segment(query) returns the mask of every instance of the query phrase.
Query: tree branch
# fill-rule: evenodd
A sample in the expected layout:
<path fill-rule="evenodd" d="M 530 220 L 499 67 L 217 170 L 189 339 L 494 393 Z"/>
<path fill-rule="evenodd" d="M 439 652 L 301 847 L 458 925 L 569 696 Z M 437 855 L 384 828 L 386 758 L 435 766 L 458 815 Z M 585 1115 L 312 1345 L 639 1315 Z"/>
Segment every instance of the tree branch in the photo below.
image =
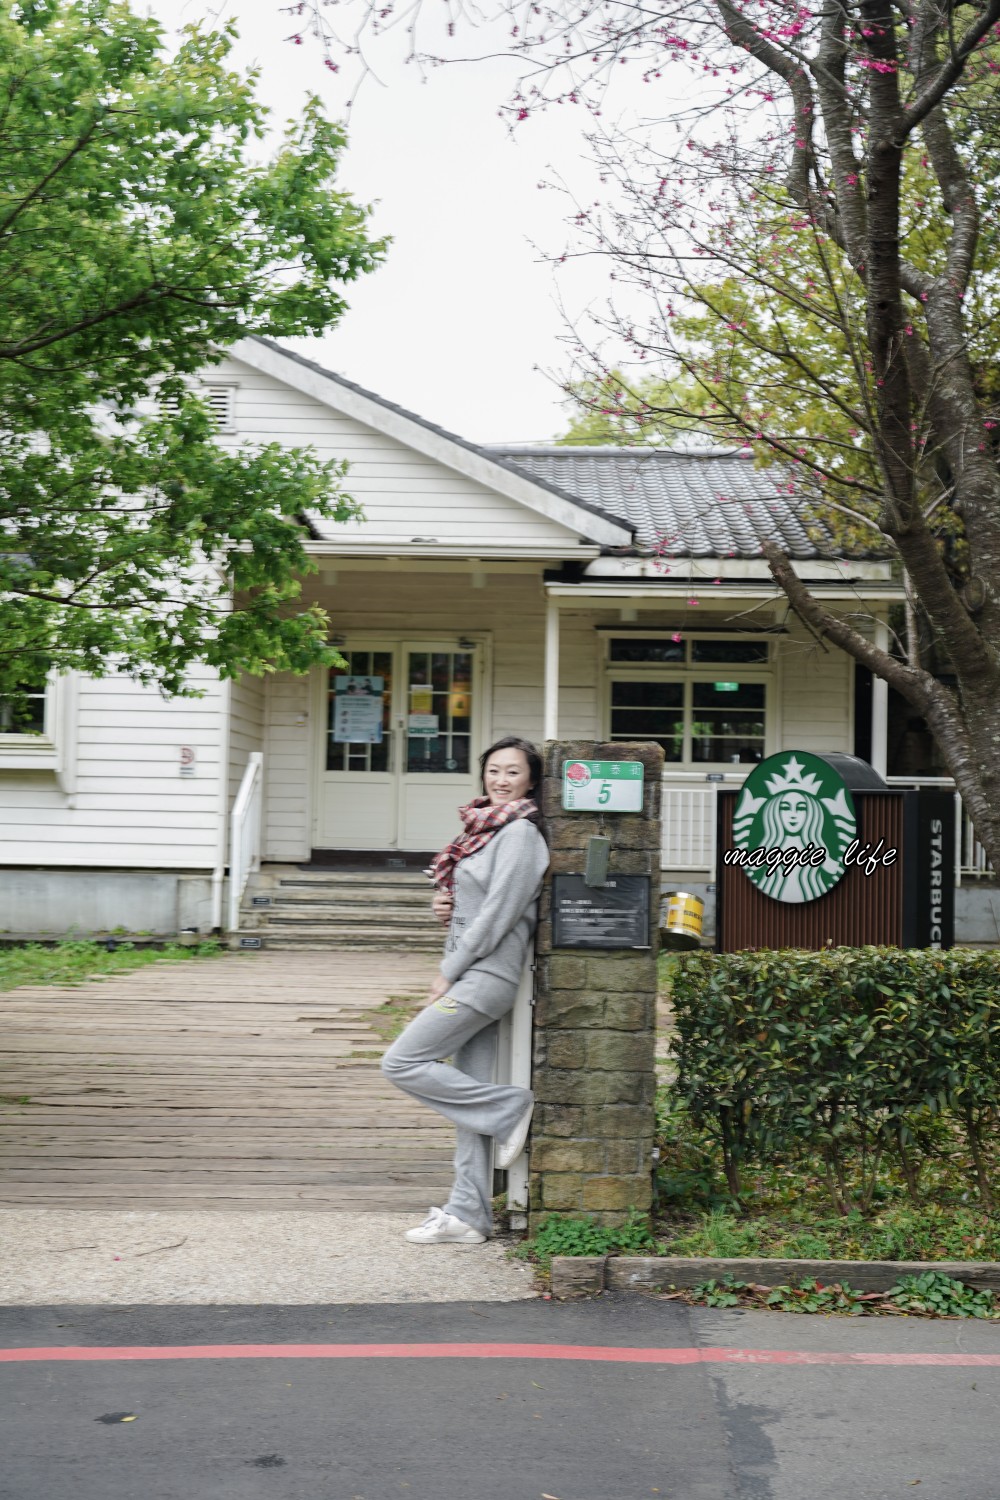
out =
<path fill-rule="evenodd" d="M 814 597 L 796 573 L 787 555 L 773 542 L 765 540 L 761 545 L 773 579 L 788 599 L 794 612 L 811 631 L 821 638 L 827 638 L 892 686 L 928 719 L 944 713 L 955 717 L 959 708 L 951 691 L 923 669 L 901 662 L 861 634 L 845 619 L 833 613 Z"/>
<path fill-rule="evenodd" d="M 902 135 L 893 143 L 900 147 L 912 132 L 942 101 L 961 76 L 968 58 L 1000 20 L 1000 0 L 990 0 L 978 18 L 953 49 L 949 61 L 941 63 L 931 79 L 911 104 L 903 106 Z"/>

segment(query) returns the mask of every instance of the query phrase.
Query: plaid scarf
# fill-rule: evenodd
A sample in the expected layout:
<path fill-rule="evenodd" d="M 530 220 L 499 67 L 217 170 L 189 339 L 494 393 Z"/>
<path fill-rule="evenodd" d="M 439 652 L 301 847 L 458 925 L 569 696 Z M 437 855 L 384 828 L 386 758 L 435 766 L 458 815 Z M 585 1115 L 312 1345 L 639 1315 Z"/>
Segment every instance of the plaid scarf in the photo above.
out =
<path fill-rule="evenodd" d="M 437 887 L 449 894 L 453 893 L 455 868 L 459 861 L 483 848 L 504 826 L 518 818 L 527 818 L 537 822 L 538 808 L 533 797 L 524 797 L 499 806 L 492 806 L 487 796 L 480 796 L 458 810 L 466 830 L 436 855 L 425 872 Z"/>

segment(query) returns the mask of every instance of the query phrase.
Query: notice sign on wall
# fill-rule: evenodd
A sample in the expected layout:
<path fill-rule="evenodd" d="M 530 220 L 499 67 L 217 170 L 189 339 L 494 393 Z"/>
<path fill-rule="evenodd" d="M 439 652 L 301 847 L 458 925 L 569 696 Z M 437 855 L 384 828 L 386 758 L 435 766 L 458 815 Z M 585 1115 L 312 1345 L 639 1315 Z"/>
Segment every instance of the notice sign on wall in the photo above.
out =
<path fill-rule="evenodd" d="M 587 887 L 583 875 L 557 874 L 553 876 L 552 899 L 552 948 L 644 949 L 650 947 L 650 877 L 646 875 L 612 875 L 602 887 Z"/>
<path fill-rule="evenodd" d="M 565 761 L 563 765 L 562 790 L 562 806 L 565 811 L 641 812 L 643 803 L 644 767 L 641 761 Z"/>
<path fill-rule="evenodd" d="M 382 739 L 384 678 L 379 676 L 345 676 L 334 679 L 333 740 L 338 743 L 359 743 L 380 744 Z"/>

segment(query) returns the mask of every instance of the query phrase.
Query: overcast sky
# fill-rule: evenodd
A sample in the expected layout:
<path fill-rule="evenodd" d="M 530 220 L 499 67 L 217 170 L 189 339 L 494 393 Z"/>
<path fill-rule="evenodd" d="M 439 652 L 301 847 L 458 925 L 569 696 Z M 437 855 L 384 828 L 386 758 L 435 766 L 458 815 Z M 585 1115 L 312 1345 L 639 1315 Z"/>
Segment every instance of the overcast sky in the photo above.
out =
<path fill-rule="evenodd" d="M 377 203 L 373 227 L 394 239 L 385 266 L 347 291 L 351 308 L 337 329 L 321 340 L 295 341 L 295 347 L 353 380 L 474 442 L 544 440 L 563 430 L 568 418 L 558 390 L 542 371 L 559 373 L 570 367 L 560 297 L 573 318 L 607 296 L 606 274 L 595 261 L 570 264 L 556 274 L 541 252 L 558 253 L 565 243 L 567 204 L 560 194 L 537 186 L 557 172 L 578 190 L 596 196 L 595 177 L 586 163 L 585 112 L 570 106 L 555 107 L 511 136 L 498 113 L 517 74 L 512 61 L 501 59 L 436 68 L 423 83 L 416 69 L 400 63 L 398 43 L 378 54 L 382 85 L 369 78 L 354 104 L 341 182 L 361 201 Z M 261 66 L 260 96 L 284 119 L 295 113 L 305 92 L 318 92 L 335 118 L 343 118 L 355 75 L 349 62 L 337 76 L 324 69 L 321 45 L 307 36 L 299 47 L 287 40 L 295 25 L 281 10 L 282 0 L 149 0 L 150 9 L 169 25 L 212 16 L 237 22 L 242 36 L 236 62 Z M 488 50 L 488 39 L 469 30 L 460 42 L 469 53 Z"/>

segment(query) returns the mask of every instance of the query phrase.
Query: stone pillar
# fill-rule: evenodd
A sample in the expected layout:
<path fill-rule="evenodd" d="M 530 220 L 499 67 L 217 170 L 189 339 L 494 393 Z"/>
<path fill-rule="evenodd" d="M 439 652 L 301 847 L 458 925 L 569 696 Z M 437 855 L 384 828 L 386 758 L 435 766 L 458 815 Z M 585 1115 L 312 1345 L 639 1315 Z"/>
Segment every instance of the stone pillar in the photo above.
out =
<path fill-rule="evenodd" d="M 655 1056 L 662 749 L 648 743 L 557 741 L 546 743 L 542 806 L 552 859 L 541 901 L 538 931 L 533 1076 L 536 1104 L 530 1150 L 529 1229 L 548 1211 L 588 1216 L 605 1225 L 621 1224 L 630 1209 L 650 1210 L 655 1088 Z M 649 950 L 552 950 L 551 879 L 555 873 L 584 874 L 588 838 L 599 833 L 611 839 L 609 873 L 651 876 Z M 642 813 L 586 813 L 562 811 L 562 762 L 568 760 L 643 761 L 644 793 Z"/>

